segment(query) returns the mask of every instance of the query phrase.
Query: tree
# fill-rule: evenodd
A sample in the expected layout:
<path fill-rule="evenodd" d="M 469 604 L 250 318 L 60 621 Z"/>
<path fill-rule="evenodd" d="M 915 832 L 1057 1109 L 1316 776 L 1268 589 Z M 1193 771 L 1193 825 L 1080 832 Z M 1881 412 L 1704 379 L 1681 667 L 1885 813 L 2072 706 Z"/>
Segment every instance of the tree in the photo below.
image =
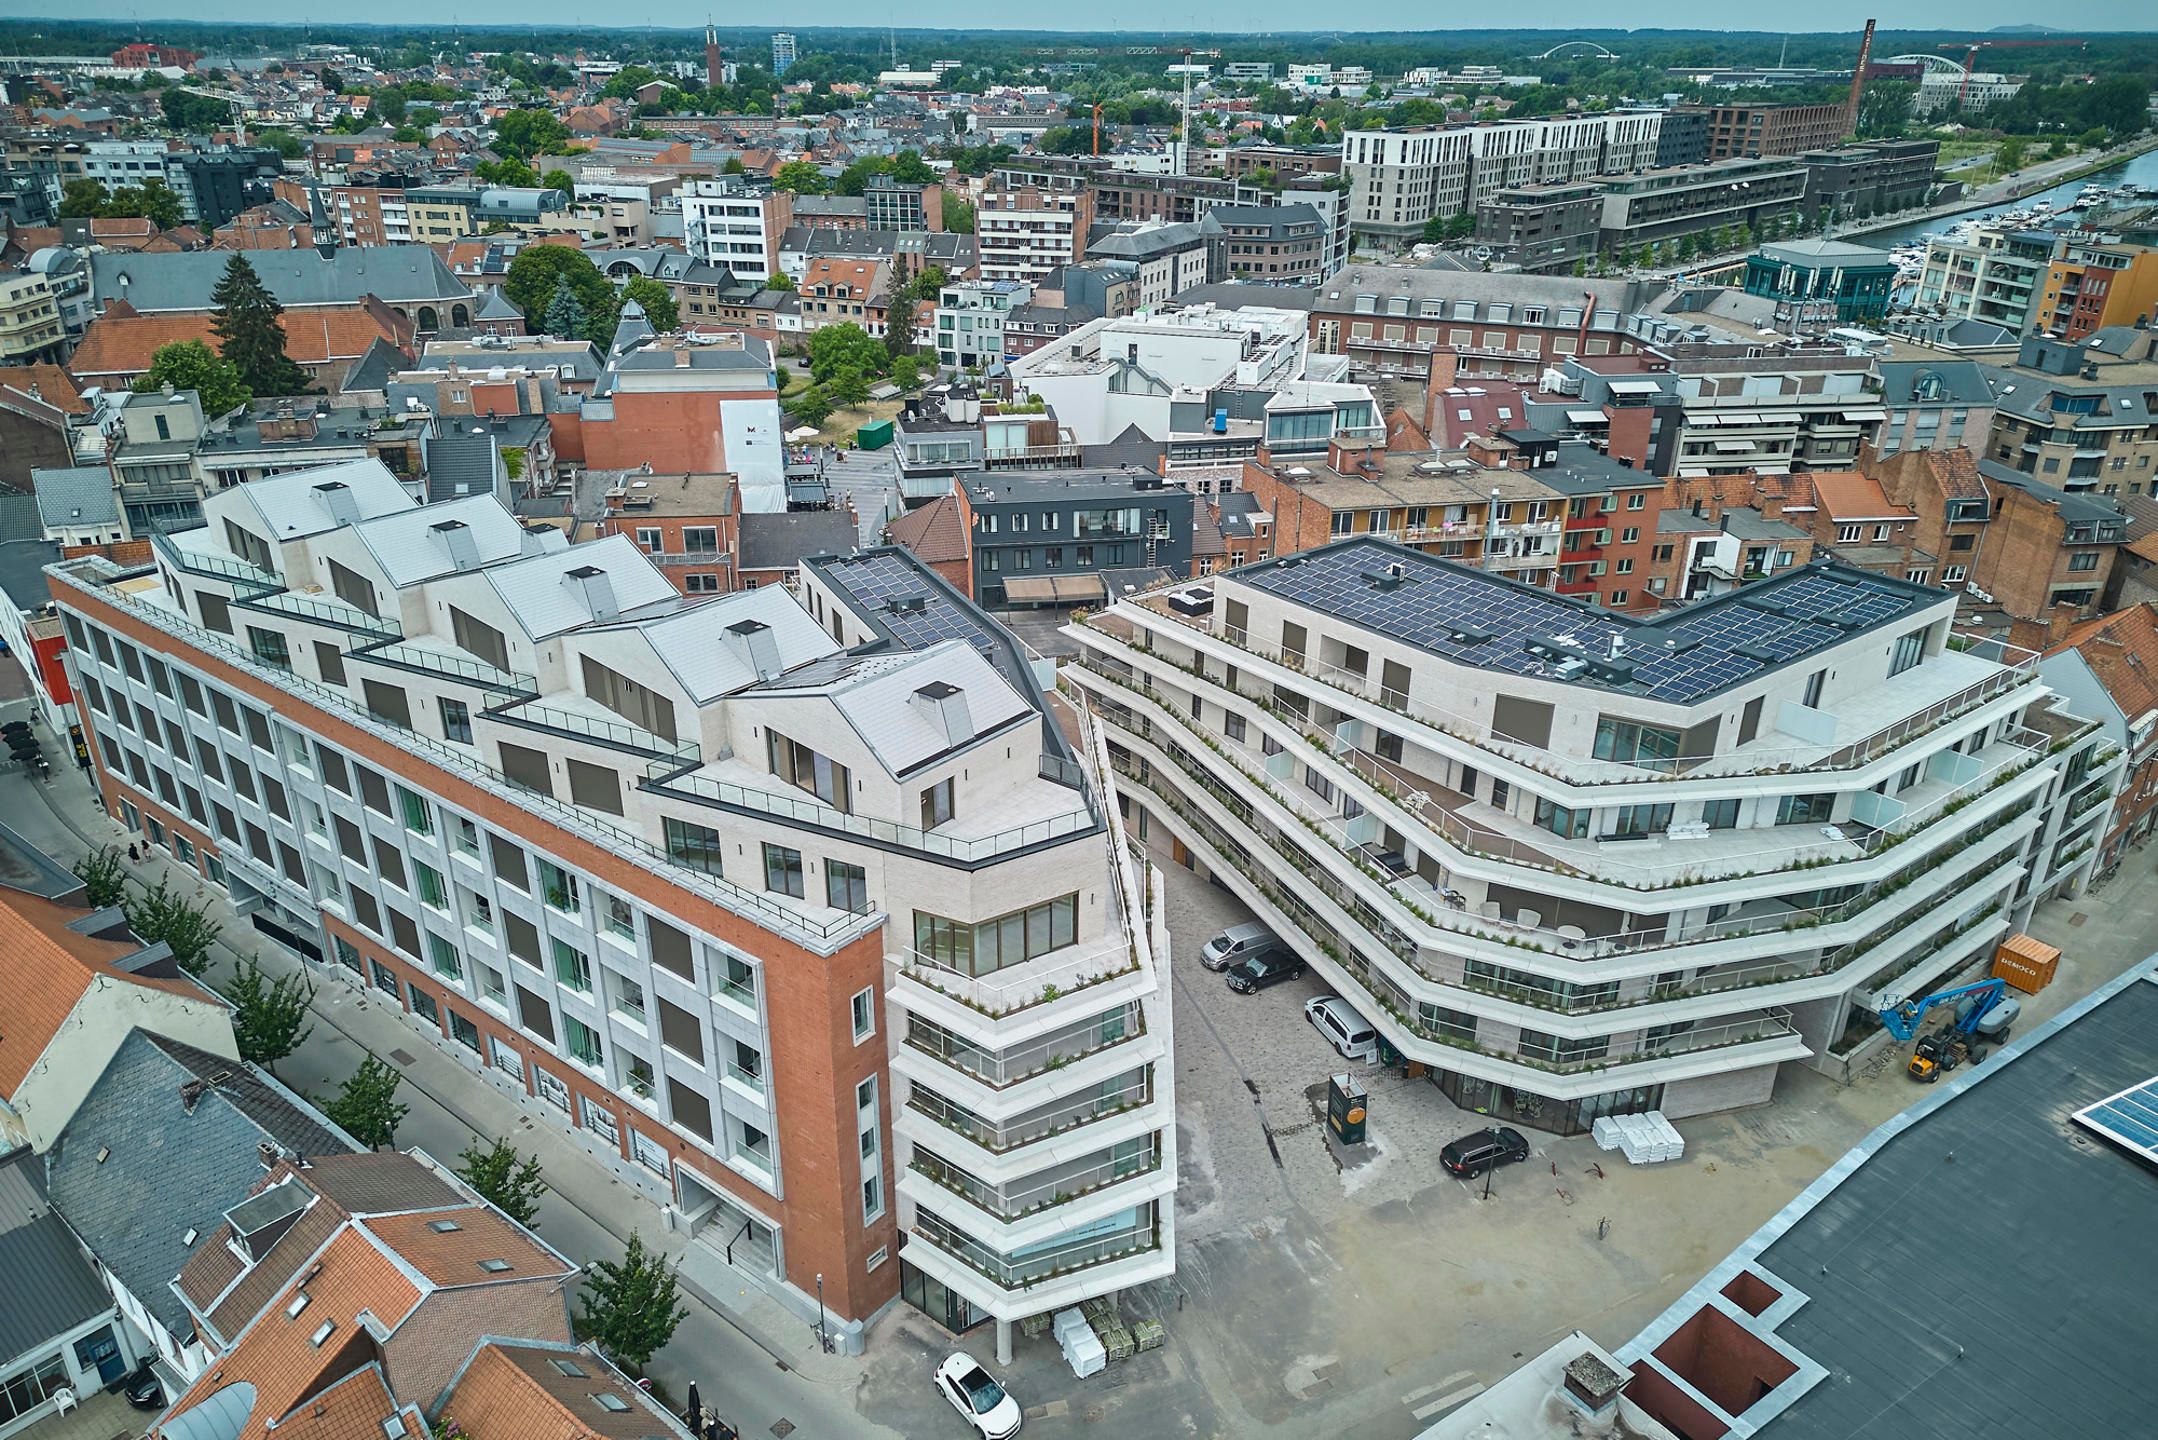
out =
<path fill-rule="evenodd" d="M 806 161 L 793 161 L 780 166 L 771 179 L 773 188 L 790 191 L 799 194 L 822 194 L 830 192 L 831 182 L 814 163 Z"/>
<path fill-rule="evenodd" d="M 882 373 L 888 367 L 889 357 L 882 344 L 853 322 L 819 328 L 811 337 L 808 346 L 811 374 L 819 380 L 827 380 L 842 367 L 851 367 L 865 376 Z"/>
<path fill-rule="evenodd" d="M 916 298 L 910 285 L 903 283 L 896 268 L 889 272 L 886 297 L 886 325 L 883 340 L 886 354 L 894 358 L 912 353 L 915 344 Z"/>
<path fill-rule="evenodd" d="M 588 1334 L 610 1358 L 633 1372 L 640 1373 L 653 1355 L 669 1342 L 688 1309 L 678 1303 L 676 1267 L 661 1255 L 648 1251 L 634 1229 L 621 1262 L 593 1261 L 586 1274 L 582 1321 Z"/>
<path fill-rule="evenodd" d="M 535 154 L 549 152 L 569 139 L 568 127 L 550 111 L 539 109 L 516 109 L 499 116 L 493 126 L 494 150 L 507 157 L 525 161 Z"/>
<path fill-rule="evenodd" d="M 287 131 L 279 129 L 266 129 L 256 133 L 254 137 L 255 143 L 273 149 L 282 157 L 288 159 L 297 158 L 303 153 L 304 147 L 298 137 Z"/>
<path fill-rule="evenodd" d="M 1036 139 L 1036 147 L 1042 154 L 1063 155 L 1076 155 L 1088 152 L 1092 146 L 1091 130 L 1078 127 L 1055 127 L 1043 131 Z"/>
<path fill-rule="evenodd" d="M 182 205 L 176 193 L 161 179 L 147 179 L 139 186 L 126 186 L 110 192 L 97 213 L 104 218 L 149 218 L 158 229 L 169 229 L 182 223 L 184 216 Z"/>
<path fill-rule="evenodd" d="M 942 198 L 942 224 L 945 232 L 957 234 L 975 234 L 976 216 L 975 207 L 957 194 L 947 191 Z"/>
<path fill-rule="evenodd" d="M 103 846 L 83 856 L 75 865 L 73 872 L 84 884 L 86 905 L 93 909 L 103 909 L 121 903 L 126 894 L 125 882 L 126 872 L 121 850 L 111 846 Z"/>
<path fill-rule="evenodd" d="M 1637 255 L 1637 264 L 1643 268 L 1649 268 L 1655 264 L 1655 251 L 1653 245 L 1643 244 Z"/>
<path fill-rule="evenodd" d="M 539 173 L 531 166 L 518 159 L 482 160 L 473 166 L 475 177 L 487 183 L 510 188 L 537 188 L 541 182 Z"/>
<path fill-rule="evenodd" d="M 1911 120 L 1918 88 L 1915 83 L 1876 79 L 1868 81 L 1861 94 L 1857 118 L 1857 135 L 1861 138 L 1896 138 L 1904 134 Z"/>
<path fill-rule="evenodd" d="M 566 279 L 586 317 L 598 315 L 612 318 L 618 307 L 614 288 L 587 255 L 572 247 L 560 245 L 528 245 L 519 250 L 506 273 L 502 287 L 505 297 L 526 317 L 543 317 L 554 297 L 559 279 Z"/>
<path fill-rule="evenodd" d="M 210 947 L 222 930 L 222 924 L 210 918 L 206 907 L 191 904 L 161 877 L 156 887 L 123 903 L 130 929 L 147 943 L 165 942 L 178 966 L 190 975 L 200 975 L 208 968 Z"/>
<path fill-rule="evenodd" d="M 233 1030 L 240 1057 L 274 1072 L 276 1062 L 292 1053 L 313 1031 L 306 1022 L 315 989 L 303 971 L 272 979 L 264 974 L 255 956 L 244 959 L 225 997 L 234 1004 Z"/>
<path fill-rule="evenodd" d="M 773 291 L 793 293 L 798 288 L 793 278 L 783 272 L 774 272 L 763 281 L 762 288 Z"/>
<path fill-rule="evenodd" d="M 654 332 L 665 333 L 676 329 L 679 323 L 678 303 L 673 293 L 663 283 L 645 276 L 634 276 L 624 285 L 622 293 L 625 300 L 635 300 L 643 311 Z"/>
<path fill-rule="evenodd" d="M 949 274 L 943 267 L 932 264 L 923 267 L 910 284 L 909 292 L 917 300 L 928 302 L 936 300 L 944 286 L 949 283 Z"/>
<path fill-rule="evenodd" d="M 457 1173 L 482 1197 L 528 1229 L 538 1228 L 538 1201 L 550 1191 L 540 1177 L 540 1165 L 535 1157 L 522 1157 L 506 1140 L 496 1139 L 485 1150 L 474 1144 L 460 1152 Z"/>
<path fill-rule="evenodd" d="M 2023 141 L 2015 136 L 2003 140 L 1997 148 L 1994 157 L 1997 170 L 2004 173 L 2022 168 L 2026 158 L 2026 149 Z"/>
<path fill-rule="evenodd" d="M 914 389 L 920 383 L 920 360 L 913 354 L 897 356 L 893 361 L 891 376 L 892 381 L 905 389 Z"/>
<path fill-rule="evenodd" d="M 576 189 L 575 177 L 565 170 L 554 169 L 546 172 L 539 182 L 545 187 L 555 189 L 571 199 L 575 199 Z"/>
<path fill-rule="evenodd" d="M 236 252 L 227 264 L 211 296 L 216 307 L 212 323 L 220 354 L 233 365 L 241 381 L 255 397 L 279 397 L 310 393 L 308 375 L 286 353 L 286 336 L 280 318 L 284 308 L 266 288 L 244 253 Z"/>
<path fill-rule="evenodd" d="M 737 155 L 729 157 L 722 167 L 722 174 L 739 175 L 746 173 L 746 168 L 741 158 Z"/>
<path fill-rule="evenodd" d="M 185 132 L 213 131 L 230 125 L 232 117 L 232 109 L 228 102 L 172 87 L 163 91 L 160 96 L 160 107 L 166 121 L 174 130 Z"/>
<path fill-rule="evenodd" d="M 104 185 L 95 179 L 82 178 L 64 181 L 62 202 L 57 216 L 62 219 L 91 218 L 102 216 L 109 197 Z"/>
<path fill-rule="evenodd" d="M 820 427 L 832 412 L 832 404 L 823 387 L 812 385 L 788 402 L 785 411 L 799 423 L 813 427 Z"/>
<path fill-rule="evenodd" d="M 546 333 L 560 339 L 572 339 L 581 337 L 587 328 L 588 316 L 567 276 L 558 274 L 553 293 L 546 308 L 543 322 Z"/>
<path fill-rule="evenodd" d="M 167 343 L 154 351 L 150 368 L 133 382 L 134 391 L 146 393 L 161 391 L 168 383 L 176 390 L 195 390 L 206 416 L 222 416 L 253 399 L 252 393 L 236 368 L 200 339 Z"/>
<path fill-rule="evenodd" d="M 832 400 L 841 408 L 860 408 L 868 403 L 870 387 L 868 377 L 858 368 L 850 364 L 841 366 L 832 373 L 826 387 Z"/>
<path fill-rule="evenodd" d="M 394 1099 L 402 1077 L 387 1063 L 370 1054 L 355 1073 L 346 1079 L 335 1099 L 315 1102 L 326 1116 L 370 1151 L 394 1144 L 396 1130 L 409 1111 L 409 1106 Z"/>

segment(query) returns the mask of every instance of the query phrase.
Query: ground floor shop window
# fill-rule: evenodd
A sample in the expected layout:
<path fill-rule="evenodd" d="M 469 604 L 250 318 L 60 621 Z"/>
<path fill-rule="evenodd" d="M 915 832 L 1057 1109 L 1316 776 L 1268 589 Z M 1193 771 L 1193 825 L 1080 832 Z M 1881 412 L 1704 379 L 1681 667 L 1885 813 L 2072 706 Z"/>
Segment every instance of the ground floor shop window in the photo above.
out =
<path fill-rule="evenodd" d="M 1490 1118 L 1493 1123 L 1525 1126 L 1562 1135 L 1584 1134 L 1600 1116 L 1641 1113 L 1661 1108 L 1664 1087 L 1660 1085 L 1633 1087 L 1570 1100 L 1554 1099 L 1516 1088 L 1447 1071 L 1433 1070 L 1430 1078 L 1457 1107 Z"/>
<path fill-rule="evenodd" d="M 964 1332 L 992 1318 L 989 1314 L 974 1307 L 966 1298 L 910 1263 L 901 1260 L 901 1294 L 906 1301 L 954 1333 Z"/>

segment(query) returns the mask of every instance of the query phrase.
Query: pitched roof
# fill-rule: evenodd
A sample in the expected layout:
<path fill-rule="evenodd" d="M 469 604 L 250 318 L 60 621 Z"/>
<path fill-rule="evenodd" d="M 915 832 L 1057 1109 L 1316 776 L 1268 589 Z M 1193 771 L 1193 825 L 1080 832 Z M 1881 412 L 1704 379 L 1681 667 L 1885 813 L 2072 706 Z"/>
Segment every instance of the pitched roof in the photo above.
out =
<path fill-rule="evenodd" d="M 45 1195 L 39 1159 L 25 1146 L 0 1160 L 0 1277 L 5 1277 L 7 1303 L 0 1306 L 0 1355 L 20 1356 L 110 1309 L 112 1302 L 102 1283 Z"/>
<path fill-rule="evenodd" d="M 0 391 L 14 391 L 27 398 L 32 387 L 36 388 L 40 400 L 70 414 L 87 414 L 90 407 L 83 399 L 73 377 L 61 366 L 49 364 L 0 366 Z"/>
<path fill-rule="evenodd" d="M 370 293 L 394 304 L 470 299 L 470 291 L 427 245 L 414 244 L 338 248 L 327 256 L 311 247 L 245 253 L 266 288 L 286 307 L 353 303 Z M 93 254 L 90 258 L 92 293 L 101 302 L 124 298 L 140 312 L 212 309 L 211 294 L 234 252 L 208 250 L 161 254 Z"/>
<path fill-rule="evenodd" d="M 576 1347 L 496 1340 L 477 1349 L 445 1399 L 443 1411 L 470 1440 L 662 1440 L 689 1434 L 682 1425 L 589 1346 Z M 602 1406 L 599 1396 L 612 1397 Z"/>
<path fill-rule="evenodd" d="M 435 1288 L 445 1289 L 569 1274 L 575 1269 L 490 1205 L 467 1205 L 452 1209 L 409 1211 L 401 1214 L 372 1216 L 354 1222 L 395 1250 L 404 1264 Z"/>
<path fill-rule="evenodd" d="M 70 362 L 74 374 L 86 380 L 130 379 L 148 371 L 156 350 L 167 344 L 195 340 L 216 348 L 210 311 L 170 311 L 143 315 L 127 301 L 116 301 L 88 327 Z M 302 366 L 314 367 L 352 361 L 363 355 L 379 340 L 408 352 L 412 343 L 411 323 L 370 294 L 355 302 L 287 310 L 281 319 L 290 358 Z"/>
<path fill-rule="evenodd" d="M 1850 522 L 1889 519 L 1911 518 L 1914 512 L 1888 498 L 1877 481 L 1866 475 L 1855 472 L 1812 472 L 1808 475 L 1817 505 L 1833 520 Z"/>
<path fill-rule="evenodd" d="M 931 564 L 967 561 L 969 551 L 967 531 L 956 495 L 946 494 L 903 514 L 886 526 L 887 542 L 903 546 L 925 563 Z"/>
<path fill-rule="evenodd" d="M 120 513 L 111 471 L 102 465 L 31 469 L 31 479 L 39 517 L 48 529 L 118 524 Z"/>
<path fill-rule="evenodd" d="M 210 995 L 190 980 L 128 974 L 117 963 L 142 951 L 134 942 L 112 942 L 66 928 L 70 922 L 93 912 L 17 891 L 0 891 L 0 995 L 6 996 L 6 1014 L 0 1025 L 0 1097 L 13 1095 L 86 993 L 99 985 L 121 985 L 161 991 L 212 1004 Z"/>
<path fill-rule="evenodd" d="M 2044 653 L 2054 656 L 2070 649 L 2077 651 L 2122 712 L 2131 721 L 2158 707 L 2158 611 L 2148 602 L 2078 625 Z"/>

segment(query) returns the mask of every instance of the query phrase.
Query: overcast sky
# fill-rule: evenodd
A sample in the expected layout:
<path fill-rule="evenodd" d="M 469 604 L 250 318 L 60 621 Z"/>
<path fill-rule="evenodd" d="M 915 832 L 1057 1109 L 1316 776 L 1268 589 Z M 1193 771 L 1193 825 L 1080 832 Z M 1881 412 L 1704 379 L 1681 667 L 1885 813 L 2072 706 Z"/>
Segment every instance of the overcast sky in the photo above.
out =
<path fill-rule="evenodd" d="M 1727 0 L 1622 0 L 1619 4 L 1550 0 L 1527 11 L 1364 1 L 1316 6 L 1305 0 L 1103 0 L 1081 7 L 996 0 L 950 0 L 932 8 L 881 0 L 823 0 L 812 5 L 765 3 L 751 5 L 707 6 L 710 16 L 729 26 L 937 25 L 941 27 L 1042 29 L 1065 25 L 1229 32 L 1274 28 L 1308 30 L 1323 22 L 1351 30 L 1399 29 L 1464 21 L 1491 26 L 1518 19 L 1544 29 L 1594 27 L 1722 28 L 1740 14 L 1752 26 L 1780 15 L 1816 31 L 1857 30 L 1870 15 L 1887 27 L 1987 29 L 1994 26 L 2039 23 L 2065 30 L 2104 31 L 2158 28 L 2158 7 L 2145 0 L 2081 0 L 2037 6 L 2017 0 L 1967 0 L 1950 10 L 1874 0 L 1817 0 L 1799 7 L 1736 7 Z M 288 0 L 81 0 L 65 7 L 76 18 L 295 21 L 310 13 L 338 22 L 569 25 L 585 24 L 687 26 L 707 18 L 692 5 L 622 0 L 598 8 L 586 0 L 375 0 L 363 6 L 316 5 Z M 0 0 L 0 16 L 57 12 L 52 0 Z"/>

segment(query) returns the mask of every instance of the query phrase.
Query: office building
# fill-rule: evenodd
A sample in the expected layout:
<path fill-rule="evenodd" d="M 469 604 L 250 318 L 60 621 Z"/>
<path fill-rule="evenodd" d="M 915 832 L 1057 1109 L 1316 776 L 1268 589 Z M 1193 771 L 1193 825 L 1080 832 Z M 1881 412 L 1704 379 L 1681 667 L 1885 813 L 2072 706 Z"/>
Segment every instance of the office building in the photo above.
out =
<path fill-rule="evenodd" d="M 1709 116 L 1707 111 L 1696 107 L 1680 106 L 1664 110 L 1661 115 L 1656 153 L 1651 168 L 1661 169 L 1703 163 L 1709 158 Z"/>
<path fill-rule="evenodd" d="M 871 175 L 863 192 L 865 228 L 870 231 L 920 231 L 939 232 L 943 230 L 943 188 L 937 184 L 913 184 L 902 182 L 887 174 Z"/>
<path fill-rule="evenodd" d="M 1067 631 L 1083 648 L 1072 675 L 1109 729 L 1118 782 L 1135 833 L 1233 893 L 1458 1106 L 1522 1128 L 1578 1134 L 1600 1115 L 1657 1110 L 1674 1119 L 1771 1101 L 1785 1064 L 1840 1070 L 1839 1053 L 1881 989 L 1918 994 L 1984 960 L 2029 911 L 2016 897 L 2060 762 L 2025 716 L 2048 693 L 2027 656 L 2008 664 L 1949 644 L 1956 603 L 1950 594 L 1825 563 L 1798 568 L 1727 597 L 1641 619 L 1610 613 L 1368 535 L 1215 575 L 1204 606 L 1171 605 L 1171 592 L 1126 598 Z"/>
<path fill-rule="evenodd" d="M 796 38 L 792 33 L 778 32 L 773 35 L 771 41 L 772 71 L 775 78 L 782 78 L 797 59 Z"/>
<path fill-rule="evenodd" d="M 1526 272 L 1547 274 L 1570 273 L 1576 263 L 1597 253 L 1602 212 L 1602 190 L 1596 183 L 1563 183 L 1505 188 L 1494 192 L 1477 206 L 1475 238 L 1478 247 L 1489 249 L 1492 264 L 1516 267 Z"/>
<path fill-rule="evenodd" d="M 1315 283 L 1333 272 L 1329 264 L 1330 236 L 1328 222 L 1309 204 L 1219 206 L 1209 211 L 1206 223 L 1220 227 L 1224 273 L 1231 278 L 1291 283 Z"/>
<path fill-rule="evenodd" d="M 157 538 L 150 565 L 82 559 L 51 571 L 107 806 L 132 827 L 155 825 L 242 907 L 320 944 L 326 969 L 484 1069 L 546 1125 L 563 1130 L 808 1324 L 823 1316 L 853 1350 L 868 1319 L 901 1294 L 955 1330 L 992 1318 L 1007 1356 L 1012 1322 L 1172 1273 L 1177 1169 L 1166 952 L 1105 785 L 1105 752 L 1087 721 L 1070 743 L 1016 641 L 902 551 L 804 561 L 796 581 L 700 601 L 683 595 L 621 534 L 574 545 L 526 530 L 490 495 L 418 507 L 381 467 L 365 462 L 261 479 L 208 496 L 203 526 Z"/>
<path fill-rule="evenodd" d="M 1924 204 L 1934 188 L 1940 145 L 1931 139 L 1900 141 L 1877 141 L 1803 152 L 1795 158 L 1807 169 L 1806 209 L 1810 217 L 1843 221 L 1890 214 Z"/>
<path fill-rule="evenodd" d="M 1794 155 L 1835 146 L 1848 132 L 1848 117 L 1844 102 L 1817 104 L 1755 103 L 1708 105 L 1708 161 Z"/>
<path fill-rule="evenodd" d="M 1817 322 L 1828 320 L 1842 326 L 1881 319 L 1887 312 L 1896 275 L 1895 263 L 1888 252 L 1846 242 L 1813 239 L 1768 243 L 1746 259 L 1743 286 L 1747 294 L 1772 298 L 1793 312 L 1793 318 Z"/>

